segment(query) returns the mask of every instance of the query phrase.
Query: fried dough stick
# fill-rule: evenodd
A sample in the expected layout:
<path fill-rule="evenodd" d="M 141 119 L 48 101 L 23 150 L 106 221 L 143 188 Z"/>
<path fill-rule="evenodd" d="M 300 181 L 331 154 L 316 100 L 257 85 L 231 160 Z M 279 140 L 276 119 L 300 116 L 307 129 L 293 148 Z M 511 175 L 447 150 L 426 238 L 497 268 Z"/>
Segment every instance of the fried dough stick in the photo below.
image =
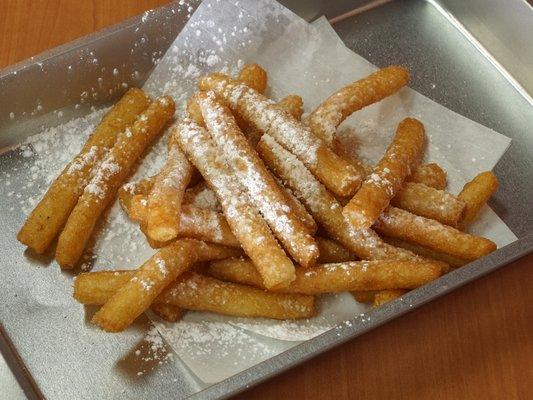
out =
<path fill-rule="evenodd" d="M 296 95 L 288 95 L 278 102 L 277 105 L 280 109 L 284 110 L 293 116 L 296 120 L 300 121 L 303 113 L 303 100 L 300 96 Z M 263 133 L 262 131 L 252 127 L 247 126 L 244 132 L 248 140 L 254 148 L 260 139 Z"/>
<path fill-rule="evenodd" d="M 245 64 L 236 79 L 241 83 L 253 89 L 262 94 L 263 94 L 266 89 L 268 77 L 267 78 L 267 73 L 262 67 L 257 64 Z M 200 125 L 204 127 L 204 120 L 199 106 L 194 96 L 188 100 L 187 107 L 187 111 L 191 119 Z M 248 131 L 249 127 L 247 123 L 241 119 L 236 120 L 241 128 L 242 129 Z M 294 100 L 290 100 L 290 106 L 294 107 Z"/>
<path fill-rule="evenodd" d="M 429 218 L 434 219 L 444 224 L 456 227 L 462 217 L 465 207 L 465 203 L 456 196 L 444 191 L 439 190 L 422 183 L 404 182 L 403 186 L 391 201 L 391 204 L 408 211 L 414 214 Z M 338 198 L 339 202 L 344 205 L 348 204 L 349 199 L 345 198 Z"/>
<path fill-rule="evenodd" d="M 433 250 L 414 243 L 412 243 L 402 239 L 383 236 L 382 239 L 386 242 L 394 246 L 398 247 L 403 248 L 428 259 L 431 259 L 441 261 L 449 265 L 450 267 L 455 268 L 461 267 L 469 263 L 466 260 L 444 253 Z"/>
<path fill-rule="evenodd" d="M 251 287 L 222 281 L 198 274 L 192 274 L 189 279 L 179 282 L 163 294 L 162 300 L 170 304 L 174 304 L 189 310 L 208 311 L 225 315 L 251 318 L 260 317 L 284 320 L 285 319 L 298 319 L 312 317 L 315 313 L 315 305 L 313 296 L 297 294 L 274 293 Z"/>
<path fill-rule="evenodd" d="M 211 245 L 198 241 L 186 239 L 187 240 L 179 240 L 160 250 L 140 267 L 134 273 L 127 283 L 118 290 L 112 296 L 92 318 L 92 322 L 109 332 L 116 332 L 124 330 L 129 325 L 152 304 L 153 300 L 172 282 L 180 275 L 186 271 L 197 261 L 211 259 L 224 258 L 240 252 L 240 250 L 216 245 Z"/>
<path fill-rule="evenodd" d="M 148 197 L 147 206 L 146 231 L 150 237 L 154 240 L 163 242 L 171 240 L 177 237 L 179 232 L 179 227 L 181 207 L 185 191 L 191 179 L 194 169 L 185 156 L 172 136 L 169 141 L 168 149 L 168 156 L 166 161 L 160 172 L 156 175 L 153 187 Z"/>
<path fill-rule="evenodd" d="M 307 229 L 309 233 L 314 233 L 317 229 L 316 224 L 311 216 L 294 196 L 281 185 L 279 185 L 279 190 L 283 191 L 285 195 L 285 200 L 291 209 L 291 211 Z M 290 95 L 278 102 L 279 106 L 299 119 L 303 110 L 303 102 L 300 96 L 294 95 Z M 205 125 L 204 120 L 196 97 L 194 95 L 189 102 L 190 107 L 189 112 L 194 114 L 199 113 L 199 115 L 196 115 L 192 118 L 196 121 L 201 120 L 201 125 Z M 247 126 L 246 129 L 246 136 L 251 145 L 255 147 L 262 134 L 260 130 Z M 242 122 L 237 121 L 239 125 L 243 125 Z"/>
<path fill-rule="evenodd" d="M 311 215 L 307 211 L 302 203 L 293 195 L 291 191 L 287 188 L 277 179 L 276 180 L 277 184 L 285 196 L 292 213 L 298 218 L 300 222 L 306 229 L 309 234 L 314 235 L 318 228 L 316 223 Z"/>
<path fill-rule="evenodd" d="M 254 63 L 249 64 L 245 64 L 239 73 L 237 79 L 241 82 L 252 88 L 258 92 L 263 94 L 266 89 L 268 77 L 266 71 L 262 67 Z"/>
<path fill-rule="evenodd" d="M 16 239 L 39 253 L 43 253 L 57 236 L 64 225 L 82 193 L 90 177 L 94 166 L 98 164 L 106 155 L 117 139 L 117 135 L 134 122 L 135 118 L 148 107 L 151 99 L 140 89 L 132 88 L 111 108 L 91 135 L 80 152 L 64 169 L 52 184 L 42 199 L 32 212 L 19 232 Z"/>
<path fill-rule="evenodd" d="M 338 263 L 323 264 L 307 269 L 296 269 L 296 278 L 288 287 L 275 290 L 284 293 L 294 293 L 310 295 L 358 290 L 378 290 L 404 288 L 413 289 L 438 278 L 441 274 L 440 266 L 427 262 L 387 260 L 379 260 L 377 261 L 354 261 Z M 218 279 L 233 282 L 264 288 L 260 277 L 250 259 L 232 258 L 211 263 L 207 271 L 208 274 Z"/>
<path fill-rule="evenodd" d="M 211 74 L 200 79 L 199 88 L 205 91 L 213 90 L 219 98 L 223 100 L 230 109 L 254 128 L 272 136 L 283 146 L 296 155 L 317 178 L 330 190 L 339 196 L 348 196 L 353 194 L 359 186 L 364 172 L 336 154 L 324 143 L 310 131 L 308 127 L 278 106 L 271 100 L 250 88 L 222 74 Z"/>
<path fill-rule="evenodd" d="M 130 215 L 131 211 L 131 204 L 133 200 L 137 207 L 139 203 L 146 203 L 143 207 L 145 208 L 147 203 L 147 198 L 154 184 L 155 178 L 154 176 L 125 184 L 119 189 L 118 194 L 119 201 L 123 210 L 133 219 L 139 221 L 145 218 L 134 218 Z M 201 182 L 185 190 L 183 201 L 184 204 L 188 204 L 193 206 L 214 211 L 221 211 L 219 202 L 214 192 L 207 186 L 205 182 Z M 144 210 L 140 215 L 144 215 Z M 138 197 L 134 200 L 137 195 Z"/>
<path fill-rule="evenodd" d="M 436 220 L 444 224 L 457 227 L 465 209 L 465 203 L 457 197 L 441 190 L 435 189 L 424 184 L 409 182 L 405 182 L 403 186 L 391 201 L 391 204 L 405 210 L 417 215 Z"/>
<path fill-rule="evenodd" d="M 405 68 L 398 66 L 390 66 L 379 70 L 364 78 L 348 85 L 334 93 L 314 110 L 310 115 L 308 119 L 308 123 L 313 133 L 323 140 L 328 146 L 332 144 L 338 126 L 350 115 L 356 111 L 381 100 L 393 94 L 406 85 L 409 79 L 409 73 Z"/>
<path fill-rule="evenodd" d="M 308 232 L 307 228 L 293 214 L 285 195 L 281 190 L 275 180 L 262 161 L 241 132 L 229 110 L 216 101 L 214 94 L 210 93 L 198 93 L 197 98 L 206 126 L 218 148 L 225 156 L 243 187 L 247 190 L 249 197 L 255 206 L 261 213 L 275 235 L 289 253 L 301 266 L 308 267 L 314 265 L 319 255 L 318 248 L 314 239 Z"/>
<path fill-rule="evenodd" d="M 56 253 L 56 260 L 62 268 L 73 268 L 78 262 L 92 233 L 97 220 L 114 197 L 123 180 L 128 176 L 135 162 L 173 116 L 175 107 L 174 102 L 171 97 L 162 97 L 152 103 L 136 120 L 134 124 L 119 134 L 115 144 L 98 168 L 90 183 L 86 187 L 76 206 L 72 211 L 59 238 Z"/>
<path fill-rule="evenodd" d="M 447 185 L 447 174 L 438 164 L 434 163 L 429 163 L 418 166 L 406 179 L 407 182 L 420 183 L 433 188 L 440 190 L 444 190 Z"/>
<path fill-rule="evenodd" d="M 315 312 L 314 296 L 310 296 L 294 294 L 271 293 L 263 290 L 250 287 L 222 281 L 195 273 L 188 273 L 169 285 L 167 289 L 156 298 L 153 305 L 163 304 L 176 306 L 180 308 L 201 311 L 208 311 L 220 314 L 243 317 L 259 317 L 279 319 L 295 319 L 312 317 Z M 100 271 L 80 274 L 74 283 L 74 298 L 82 304 L 97 305 L 103 304 L 132 278 L 136 271 Z"/>
<path fill-rule="evenodd" d="M 263 219 L 257 210 L 248 204 L 248 198 L 241 185 L 215 147 L 209 134 L 206 130 L 191 120 L 186 119 L 174 125 L 171 132 L 178 140 L 183 151 L 200 172 L 209 185 L 216 193 L 230 227 L 235 236 L 248 256 L 253 260 L 265 282 L 265 286 L 269 288 L 279 285 L 286 285 L 294 279 L 294 265 L 281 248 Z"/>
<path fill-rule="evenodd" d="M 185 204 L 182 208 L 182 212 L 180 216 L 180 223 L 178 231 L 178 237 L 188 237 L 213 243 L 220 244 L 232 247 L 240 247 L 240 243 L 232 232 L 223 214 L 213 211 Z M 159 248 L 169 243 L 153 241 L 147 234 L 151 247 L 155 248 Z M 143 224 L 141 223 L 141 228 L 143 231 Z"/>
<path fill-rule="evenodd" d="M 381 215 L 374 225 L 374 229 L 380 233 L 387 236 L 402 239 L 428 248 L 446 254 L 468 261 L 472 261 L 482 257 L 488 254 L 496 249 L 496 245 L 491 241 L 485 238 L 468 234 L 434 220 L 414 215 L 404 210 L 394 207 L 389 207 L 388 211 Z"/>
<path fill-rule="evenodd" d="M 184 198 L 184 203 L 193 205 L 197 207 L 219 212 L 221 211 L 221 208 L 215 193 L 208 187 L 204 181 L 186 190 Z"/>
<path fill-rule="evenodd" d="M 339 242 L 363 260 L 404 260 L 411 261 L 416 260 L 421 261 L 422 259 L 411 252 L 391 246 L 382 241 L 376 233 L 370 229 L 354 230 L 347 222 L 342 214 L 342 208 L 340 204 L 316 179 L 294 155 L 285 149 L 270 136 L 265 134 L 258 145 L 257 150 L 269 168 L 280 177 L 307 208 L 319 224 L 321 224 L 331 237 Z"/>
<path fill-rule="evenodd" d="M 178 237 L 188 237 L 208 242 L 220 244 L 232 247 L 240 247 L 240 244 L 233 234 L 225 218 L 221 213 L 189 204 L 183 204 L 180 216 L 180 220 L 178 228 Z M 164 247 L 169 242 L 159 242 L 151 238 L 144 228 L 146 220 L 146 206 L 147 202 L 145 194 L 132 195 L 131 191 L 125 190 L 119 191 L 119 199 L 121 206 L 128 216 L 133 220 L 140 223 L 141 228 L 149 240 L 151 247 L 156 248 Z"/>
<path fill-rule="evenodd" d="M 369 229 L 389 204 L 391 200 L 400 189 L 404 180 L 409 174 L 411 169 L 420 158 L 425 142 L 424 126 L 415 119 L 408 118 L 400 122 L 393 140 L 371 174 L 366 179 L 356 193 L 343 210 L 344 215 L 355 229 Z"/>
<path fill-rule="evenodd" d="M 169 304 L 163 303 L 153 303 L 150 307 L 151 311 L 164 320 L 168 322 L 177 322 L 183 315 L 185 310 L 177 306 Z"/>
<path fill-rule="evenodd" d="M 497 178 L 492 172 L 488 171 L 479 174 L 471 181 L 466 184 L 458 196 L 458 198 L 466 204 L 466 208 L 462 219 L 460 223 L 461 228 L 463 229 L 473 222 L 482 208 L 496 191 L 499 185 Z"/>

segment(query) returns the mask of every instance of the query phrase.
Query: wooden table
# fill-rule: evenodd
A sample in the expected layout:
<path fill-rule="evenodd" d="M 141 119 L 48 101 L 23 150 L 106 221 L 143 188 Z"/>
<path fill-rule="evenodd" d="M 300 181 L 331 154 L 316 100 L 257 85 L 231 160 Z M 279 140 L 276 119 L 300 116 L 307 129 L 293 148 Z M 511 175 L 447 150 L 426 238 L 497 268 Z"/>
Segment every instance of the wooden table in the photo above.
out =
<path fill-rule="evenodd" d="M 302 399 L 432 399 L 533 399 L 533 254 L 390 323 L 310 361 L 241 395 L 239 399 L 270 399 L 279 398 Z M 0 0 L 0 68 L 165 3 L 165 0 L 45 0 Z"/>

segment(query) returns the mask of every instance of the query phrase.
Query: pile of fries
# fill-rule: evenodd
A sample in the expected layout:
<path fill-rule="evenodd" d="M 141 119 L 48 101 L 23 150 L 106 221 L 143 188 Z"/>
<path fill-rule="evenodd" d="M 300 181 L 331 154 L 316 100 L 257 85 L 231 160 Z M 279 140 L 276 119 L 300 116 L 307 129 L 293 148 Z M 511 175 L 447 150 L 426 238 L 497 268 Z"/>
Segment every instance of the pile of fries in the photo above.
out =
<path fill-rule="evenodd" d="M 138 224 L 151 246 L 159 250 L 136 270 L 80 273 L 74 284 L 74 298 L 82 304 L 102 305 L 91 321 L 108 332 L 122 331 L 149 308 L 167 321 L 177 321 L 185 310 L 203 310 L 232 316 L 289 319 L 309 318 L 315 314 L 315 294 L 351 291 L 355 299 L 378 306 L 496 249 L 492 241 L 464 232 L 499 185 L 492 172 L 482 172 L 456 196 L 446 192 L 447 175 L 437 164 L 421 164 L 427 139 L 422 121 L 410 118 L 399 121 L 394 138 L 375 167 L 345 157 L 336 150 L 335 129 L 351 114 L 397 92 L 408 83 L 409 71 L 396 65 L 384 68 L 335 92 L 302 121 L 303 105 L 301 97 L 291 94 L 277 103 L 265 96 L 268 75 L 258 64 L 245 65 L 236 79 L 218 72 L 201 77 L 198 92 L 188 100 L 186 116 L 169 126 L 168 158 L 157 176 L 124 184 L 141 155 L 172 120 L 176 108 L 170 96 L 152 100 L 140 89 L 132 89 L 108 112 L 80 152 L 65 168 L 19 231 L 18 240 L 39 253 L 45 252 L 57 237 L 56 260 L 63 269 L 77 266 L 99 218 L 117 195 L 124 212 Z"/>

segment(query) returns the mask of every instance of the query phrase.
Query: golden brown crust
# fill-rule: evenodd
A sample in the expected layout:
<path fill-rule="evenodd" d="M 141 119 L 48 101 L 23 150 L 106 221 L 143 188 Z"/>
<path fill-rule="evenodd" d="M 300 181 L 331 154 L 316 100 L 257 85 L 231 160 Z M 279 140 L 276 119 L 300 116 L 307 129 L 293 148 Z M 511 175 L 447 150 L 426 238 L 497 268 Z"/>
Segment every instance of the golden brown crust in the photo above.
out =
<path fill-rule="evenodd" d="M 391 204 L 417 215 L 436 220 L 446 225 L 457 227 L 460 220 L 462 218 L 465 207 L 465 203 L 457 197 L 441 190 L 438 190 L 421 183 L 405 182 L 403 186 L 392 200 Z"/>
<path fill-rule="evenodd" d="M 146 110 L 150 102 L 149 97 L 140 89 L 132 88 L 117 102 L 105 116 L 89 138 L 80 152 L 65 168 L 52 184 L 44 196 L 27 219 L 16 237 L 19 241 L 39 253 L 43 253 L 60 232 L 88 182 L 93 172 L 93 167 L 103 160 L 109 150 L 115 143 L 120 132 L 133 123 L 139 114 Z"/>
<path fill-rule="evenodd" d="M 416 288 L 437 278 L 442 274 L 439 266 L 429 262 L 386 260 L 379 260 L 375 261 L 354 261 L 335 263 L 321 264 L 305 270 L 297 269 L 295 280 L 286 288 L 275 289 L 275 291 L 285 293 L 296 293 L 310 295 L 348 291 L 380 290 L 402 288 Z M 260 277 L 250 259 L 236 258 L 211 262 L 207 272 L 208 274 L 222 280 L 250 285 L 263 288 Z"/>
<path fill-rule="evenodd" d="M 262 94 L 264 94 L 266 89 L 268 78 L 267 73 L 260 65 L 253 63 L 249 64 L 245 64 L 241 70 L 237 78 L 239 81 L 252 88 Z"/>
<path fill-rule="evenodd" d="M 190 160 L 198 169 L 211 188 L 215 191 L 223 209 L 224 213 L 232 231 L 244 250 L 257 266 L 261 273 L 267 287 L 271 287 L 282 284 L 287 284 L 294 279 L 294 266 L 272 234 L 268 226 L 256 209 L 252 207 L 242 186 L 227 165 L 206 130 L 191 120 L 184 120 L 173 127 L 182 149 Z"/>
<path fill-rule="evenodd" d="M 382 214 L 373 227 L 380 233 L 384 235 L 409 241 L 442 253 L 448 254 L 455 257 L 469 261 L 472 261 L 488 254 L 496 249 L 496 245 L 491 241 L 485 238 L 468 234 L 434 220 L 414 215 L 404 210 L 394 207 L 390 207 L 386 213 Z"/>
<path fill-rule="evenodd" d="M 499 183 L 495 175 L 491 171 L 479 173 L 472 181 L 466 183 L 458 197 L 466 205 L 464 214 L 461 222 L 461 226 L 463 229 L 473 222 L 478 215 L 481 209 L 495 192 L 498 189 Z"/>
<path fill-rule="evenodd" d="M 440 190 L 444 190 L 447 185 L 447 174 L 438 164 L 434 163 L 429 163 L 418 166 L 406 179 L 406 181 L 424 184 L 430 187 Z"/>
<path fill-rule="evenodd" d="M 114 197 L 120 186 L 130 173 L 131 169 L 144 150 L 158 135 L 169 120 L 173 117 L 175 106 L 172 98 L 165 96 L 155 101 L 135 120 L 134 124 L 119 134 L 113 147 L 99 166 L 90 183 L 86 186 L 84 191 L 71 213 L 59 238 L 56 253 L 56 259 L 62 268 L 73 268 L 78 262 L 92 233 L 97 220 Z"/>
<path fill-rule="evenodd" d="M 257 92 L 223 74 L 211 74 L 201 79 L 199 85 L 201 90 L 213 90 L 219 98 L 223 100 L 235 115 L 243 119 L 255 129 L 273 136 L 282 145 L 298 157 L 306 166 L 326 187 L 337 195 L 342 196 L 352 195 L 360 185 L 363 174 L 358 168 L 336 154 L 324 143 L 311 132 L 309 128 L 278 106 L 271 100 Z"/>
<path fill-rule="evenodd" d="M 407 118 L 399 124 L 393 140 L 371 174 L 365 180 L 358 191 L 343 209 L 343 214 L 355 229 L 363 229 L 371 227 L 376 220 L 389 204 L 391 200 L 400 189 L 405 179 L 410 173 L 411 168 L 417 163 L 421 156 L 425 142 L 425 134 L 423 125 L 415 119 Z"/>
<path fill-rule="evenodd" d="M 409 79 L 409 73 L 405 68 L 398 66 L 390 66 L 379 70 L 368 76 L 362 79 L 352 83 L 332 94 L 311 113 L 308 119 L 309 125 L 313 133 L 330 145 L 332 144 L 336 129 L 347 117 L 356 111 L 381 100 L 384 98 L 393 94 L 406 85 Z"/>
<path fill-rule="evenodd" d="M 238 127 L 228 108 L 218 103 L 213 95 L 203 93 L 198 96 L 198 100 L 206 126 L 218 149 L 232 167 L 235 174 L 247 192 L 248 196 L 265 220 L 276 237 L 287 251 L 301 266 L 308 267 L 314 265 L 318 257 L 318 248 L 315 241 L 306 228 L 292 211 L 286 196 L 281 189 L 256 152 L 250 145 Z"/>

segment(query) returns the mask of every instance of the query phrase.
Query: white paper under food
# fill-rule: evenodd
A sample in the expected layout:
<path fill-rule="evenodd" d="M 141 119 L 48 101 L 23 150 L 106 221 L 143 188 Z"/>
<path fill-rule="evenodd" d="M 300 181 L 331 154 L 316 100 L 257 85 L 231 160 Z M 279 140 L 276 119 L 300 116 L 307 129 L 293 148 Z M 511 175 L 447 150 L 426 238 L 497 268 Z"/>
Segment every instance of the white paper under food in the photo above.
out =
<path fill-rule="evenodd" d="M 233 72 L 244 62 L 258 62 L 269 72 L 269 95 L 276 100 L 290 93 L 299 94 L 304 100 L 306 111 L 310 111 L 335 90 L 372 72 L 376 68 L 366 60 L 347 49 L 323 17 L 311 25 L 273 1 L 204 1 L 153 73 L 144 88 L 155 94 L 169 93 L 183 103 L 196 89 L 197 78 L 207 72 L 217 70 Z M 359 146 L 359 155 L 369 161 L 377 161 L 389 142 L 399 121 L 408 116 L 419 118 L 425 125 L 429 142 L 426 160 L 437 162 L 448 171 L 451 192 L 457 193 L 465 182 L 481 171 L 492 169 L 509 145 L 510 139 L 451 111 L 411 89 L 406 88 L 390 98 L 358 112 L 341 125 L 339 137 L 348 145 L 357 139 Z M 311 338 L 347 319 L 364 311 L 368 307 L 357 303 L 348 295 L 338 295 L 325 298 L 322 302 L 320 316 L 307 321 L 285 322 L 266 320 L 246 320 L 195 313 L 176 326 L 159 324 L 160 331 L 182 359 L 202 380 L 209 382 L 227 377 L 283 350 L 282 341 L 299 341 Z M 221 340 L 217 335 L 206 335 L 206 342 L 183 345 L 179 335 L 191 321 L 204 321 L 204 329 L 217 331 L 219 324 L 228 323 L 259 335 L 250 336 L 250 351 L 256 355 L 245 360 L 218 347 L 216 343 Z M 501 246 L 517 239 L 500 219 L 487 207 L 480 220 L 472 229 L 476 233 L 489 237 Z M 244 331 L 234 331 L 241 346 L 245 346 Z M 258 346 L 266 351 L 262 354 L 255 354 Z M 220 357 L 223 362 L 214 362 Z"/>

